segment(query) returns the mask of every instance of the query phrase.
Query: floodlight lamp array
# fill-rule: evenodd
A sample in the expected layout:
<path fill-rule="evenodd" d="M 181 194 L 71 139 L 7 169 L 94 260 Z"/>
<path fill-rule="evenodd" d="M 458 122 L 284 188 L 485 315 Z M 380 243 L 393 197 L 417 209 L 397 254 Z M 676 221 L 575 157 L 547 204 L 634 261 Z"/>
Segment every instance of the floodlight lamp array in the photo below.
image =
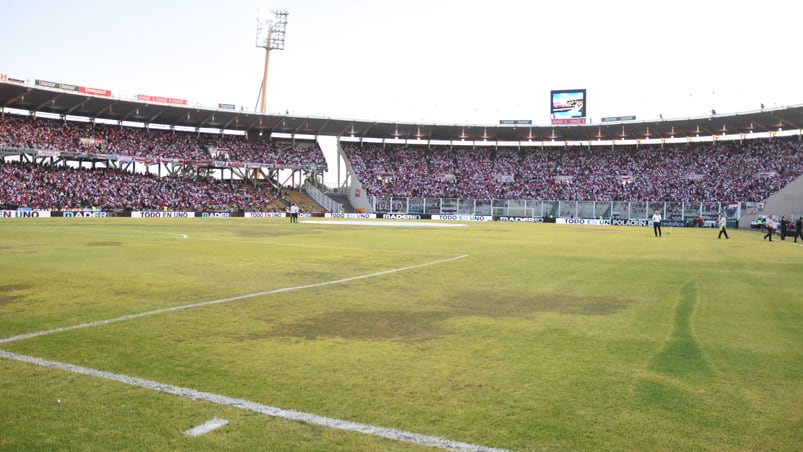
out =
<path fill-rule="evenodd" d="M 287 17 L 289 13 L 287 10 L 272 10 L 273 18 L 265 17 L 259 14 L 257 18 L 256 47 L 263 48 L 270 50 L 284 50 L 285 44 L 285 38 L 287 26 Z"/>

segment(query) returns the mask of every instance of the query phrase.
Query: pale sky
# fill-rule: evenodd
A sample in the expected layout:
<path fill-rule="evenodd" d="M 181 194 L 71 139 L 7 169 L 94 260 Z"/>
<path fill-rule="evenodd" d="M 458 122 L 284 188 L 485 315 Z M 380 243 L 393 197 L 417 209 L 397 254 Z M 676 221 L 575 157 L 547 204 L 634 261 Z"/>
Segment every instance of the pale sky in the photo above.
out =
<path fill-rule="evenodd" d="M 256 108 L 265 52 L 255 47 L 257 9 L 281 8 L 289 11 L 285 51 L 271 51 L 267 104 L 269 113 L 349 119 L 450 124 L 497 124 L 500 119 L 530 119 L 537 125 L 549 124 L 549 90 L 587 88 L 588 115 L 593 123 L 607 116 L 635 115 L 641 120 L 681 118 L 757 110 L 762 102 L 767 108 L 803 104 L 800 52 L 801 1 L 782 0 L 762 4 L 740 0 L 607 1 L 465 0 L 271 0 L 118 0 L 114 1 L 0 0 L 0 73 L 31 81 L 39 79 L 111 90 L 114 96 L 130 98 L 140 94 L 186 99 L 190 104 L 214 108 L 221 102 L 252 110 Z"/>

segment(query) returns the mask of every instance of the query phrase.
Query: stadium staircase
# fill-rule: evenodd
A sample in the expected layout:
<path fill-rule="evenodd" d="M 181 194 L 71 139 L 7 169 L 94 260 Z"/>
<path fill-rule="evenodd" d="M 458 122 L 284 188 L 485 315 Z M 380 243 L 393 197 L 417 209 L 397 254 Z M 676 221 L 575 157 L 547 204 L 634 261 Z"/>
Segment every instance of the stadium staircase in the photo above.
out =
<path fill-rule="evenodd" d="M 313 212 L 317 213 L 322 212 L 323 208 L 315 201 L 304 193 L 299 191 L 284 188 L 283 191 L 283 199 L 287 204 L 288 208 L 291 202 L 299 206 L 302 212 Z"/>
<path fill-rule="evenodd" d="M 346 195 L 331 193 L 327 193 L 327 197 L 342 205 L 342 213 L 354 213 L 354 209 Z"/>

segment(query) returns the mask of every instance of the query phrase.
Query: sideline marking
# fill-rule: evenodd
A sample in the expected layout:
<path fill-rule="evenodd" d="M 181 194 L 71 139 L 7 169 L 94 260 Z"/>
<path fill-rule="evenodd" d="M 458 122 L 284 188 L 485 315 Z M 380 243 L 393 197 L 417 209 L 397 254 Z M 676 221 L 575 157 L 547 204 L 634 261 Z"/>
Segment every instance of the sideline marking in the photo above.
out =
<path fill-rule="evenodd" d="M 458 260 L 469 256 L 467 254 L 463 254 L 454 257 L 432 261 L 420 264 L 373 273 L 317 283 L 276 289 L 197 303 L 160 309 L 122 316 L 115 318 L 90 322 L 31 333 L 27 333 L 0 339 L 0 344 L 38 337 L 62 332 L 109 324 L 153 315 L 225 303 L 235 301 L 267 295 L 332 285 L 405 271 L 428 266 Z"/>
<path fill-rule="evenodd" d="M 53 369 L 63 370 L 91 377 L 100 378 L 195 400 L 201 400 L 217 404 L 241 409 L 278 418 L 305 423 L 318 425 L 334 429 L 356 432 L 419 445 L 451 450 L 485 452 L 508 452 L 505 450 L 451 440 L 445 438 L 359 423 L 274 407 L 241 399 L 161 383 L 150 380 L 102 371 L 70 364 L 23 355 L 0 350 L 0 357 Z"/>
<path fill-rule="evenodd" d="M 213 419 L 208 421 L 203 424 L 194 427 L 183 432 L 185 435 L 195 437 L 208 433 L 223 426 L 228 425 L 229 421 L 224 419 L 220 419 L 216 417 Z"/>

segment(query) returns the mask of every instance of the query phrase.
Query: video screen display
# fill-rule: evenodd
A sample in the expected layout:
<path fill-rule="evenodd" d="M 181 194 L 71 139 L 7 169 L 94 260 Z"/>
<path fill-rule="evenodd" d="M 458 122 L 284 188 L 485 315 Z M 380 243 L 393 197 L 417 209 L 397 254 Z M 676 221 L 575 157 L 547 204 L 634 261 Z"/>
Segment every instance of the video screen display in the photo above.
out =
<path fill-rule="evenodd" d="M 551 118 L 553 124 L 584 124 L 586 121 L 587 104 L 586 99 L 586 89 L 573 89 L 571 90 L 552 90 L 550 98 L 551 100 Z"/>

